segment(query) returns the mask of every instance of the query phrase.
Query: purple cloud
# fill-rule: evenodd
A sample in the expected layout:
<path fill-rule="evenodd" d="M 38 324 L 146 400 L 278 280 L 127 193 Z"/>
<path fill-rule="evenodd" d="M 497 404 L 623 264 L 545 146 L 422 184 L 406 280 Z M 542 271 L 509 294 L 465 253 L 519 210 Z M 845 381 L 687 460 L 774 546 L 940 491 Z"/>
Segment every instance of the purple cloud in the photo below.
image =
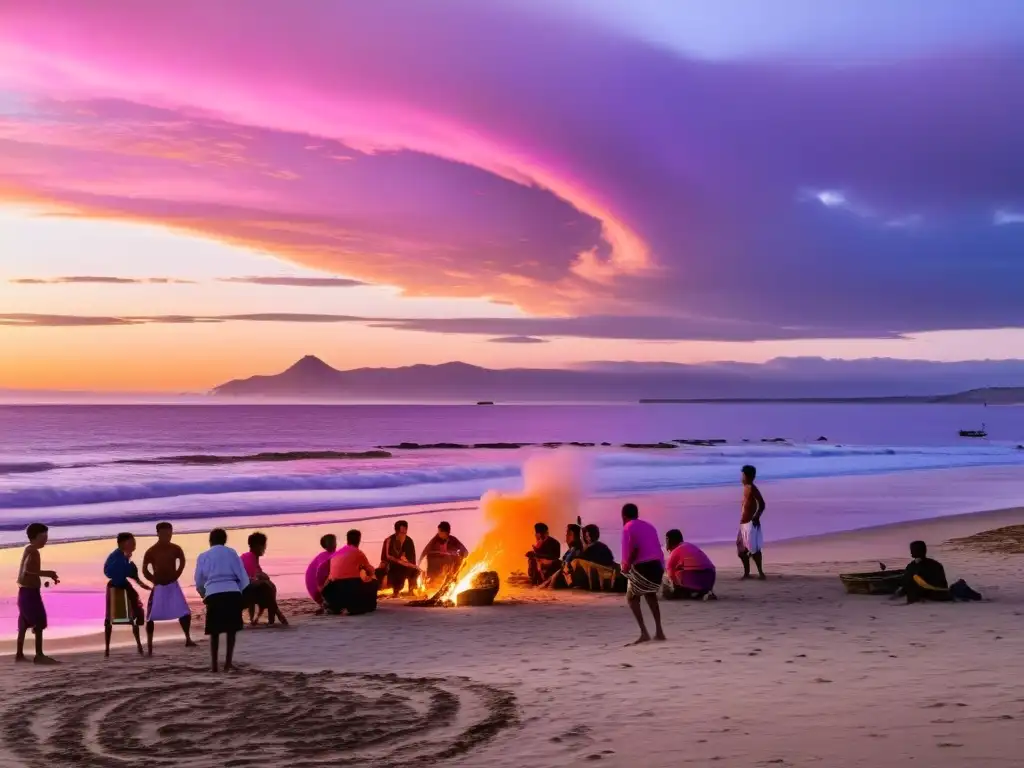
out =
<path fill-rule="evenodd" d="M 271 0 L 132 6 L 103 0 L 75 5 L 39 0 L 19 10 L 0 9 L 0 49 L 12 58 L 4 82 L 23 95 L 63 97 L 29 117 L 5 120 L 0 135 L 0 180 L 16 190 L 89 212 L 159 222 L 262 248 L 299 263 L 418 294 L 495 297 L 547 316 L 486 325 L 487 335 L 583 335 L 615 333 L 613 317 L 629 323 L 615 338 L 736 338 L 888 337 L 929 330 L 1023 326 L 1024 231 L 997 212 L 1024 210 L 1024 42 L 972 40 L 971 52 L 938 44 L 901 58 L 898 50 L 882 58 L 715 60 L 693 59 L 580 20 L 547 16 L 529 4 L 448 0 L 413 6 L 393 0 L 356 4 L 310 1 L 285 13 Z M 467 320 L 395 320 L 395 327 L 463 333 Z"/>

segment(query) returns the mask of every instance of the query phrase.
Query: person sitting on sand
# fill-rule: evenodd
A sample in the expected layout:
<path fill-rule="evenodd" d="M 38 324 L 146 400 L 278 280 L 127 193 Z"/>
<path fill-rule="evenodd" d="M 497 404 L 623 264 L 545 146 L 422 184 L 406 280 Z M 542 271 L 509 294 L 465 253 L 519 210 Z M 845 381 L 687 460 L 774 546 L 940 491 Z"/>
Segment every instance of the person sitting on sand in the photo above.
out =
<path fill-rule="evenodd" d="M 260 532 L 255 532 L 248 537 L 249 551 L 241 555 L 241 561 L 250 580 L 249 584 L 243 591 L 243 601 L 249 612 L 250 625 L 256 625 L 264 610 L 268 613 L 268 625 L 273 626 L 278 619 L 283 627 L 289 623 L 279 608 L 277 600 L 277 589 L 268 574 L 264 572 L 260 564 L 260 558 L 265 554 L 267 546 L 267 536 Z"/>
<path fill-rule="evenodd" d="M 146 626 L 148 655 L 152 656 L 155 621 L 178 621 L 184 634 L 186 647 L 196 647 L 190 636 L 191 624 L 191 611 L 180 585 L 179 580 L 186 565 L 185 555 L 181 547 L 171 541 L 173 534 L 172 523 L 162 522 L 156 525 L 157 542 L 146 551 L 143 559 L 142 574 L 154 585 L 149 600 Z"/>
<path fill-rule="evenodd" d="M 744 491 L 741 508 L 741 519 L 736 541 L 738 555 L 743 565 L 744 572 L 743 579 L 750 579 L 750 560 L 754 562 L 758 571 L 758 579 L 766 580 L 762 565 L 763 532 L 761 526 L 761 519 L 766 507 L 762 494 L 754 483 L 757 468 L 747 464 L 741 471 L 741 479 Z"/>
<path fill-rule="evenodd" d="M 236 633 L 244 628 L 241 616 L 243 609 L 242 590 L 249 584 L 250 579 L 236 551 L 226 546 L 228 538 L 226 531 L 218 528 L 211 531 L 209 538 L 210 548 L 197 557 L 194 575 L 196 590 L 203 599 L 206 608 L 205 633 L 210 639 L 212 670 L 215 674 L 218 670 L 219 635 L 226 634 L 225 672 L 232 670 Z"/>
<path fill-rule="evenodd" d="M 378 580 L 382 580 L 386 575 L 388 583 L 392 590 L 393 596 L 397 597 L 408 583 L 408 595 L 414 594 L 420 571 L 416 564 L 416 550 L 413 541 L 408 535 L 408 522 L 400 519 L 394 525 L 395 533 L 383 541 L 381 556 L 381 564 L 375 572 Z"/>
<path fill-rule="evenodd" d="M 17 582 L 19 587 L 17 602 L 18 610 L 18 629 L 15 662 L 28 662 L 24 652 L 25 635 L 30 628 L 33 632 L 35 641 L 35 653 L 33 661 L 37 664 L 55 664 L 59 661 L 45 655 L 43 651 L 43 633 L 48 625 L 46 609 L 41 596 L 42 578 L 48 578 L 58 585 L 59 579 L 55 571 L 42 569 L 40 550 L 45 547 L 48 540 L 48 527 L 41 523 L 32 523 L 25 529 L 29 543 L 24 549 L 20 564 Z"/>
<path fill-rule="evenodd" d="M 908 604 L 924 601 L 948 601 L 952 599 L 943 566 L 937 561 L 927 556 L 927 547 L 925 542 L 919 540 L 910 543 L 910 554 L 913 559 L 906 567 L 900 594 L 905 594 Z"/>
<path fill-rule="evenodd" d="M 130 581 L 134 581 L 140 588 L 150 591 L 150 587 L 141 581 L 138 568 L 131 558 L 137 546 L 135 538 L 132 533 L 122 532 L 117 535 L 117 548 L 107 558 L 104 565 L 104 575 L 108 580 L 107 589 L 105 632 L 107 643 L 106 651 L 109 656 L 109 645 L 116 608 L 111 589 L 123 590 L 127 598 L 127 618 L 132 627 L 140 655 L 144 652 L 139 633 L 139 627 L 145 622 L 145 614 L 139 594 Z"/>
<path fill-rule="evenodd" d="M 428 583 L 446 578 L 448 574 L 458 572 L 469 551 L 460 540 L 451 534 L 451 525 L 443 520 L 438 526 L 437 533 L 426 545 L 420 557 L 420 562 L 426 559 L 427 563 L 426 574 L 426 579 Z"/>
<path fill-rule="evenodd" d="M 582 529 L 583 535 L 584 549 L 577 559 L 605 567 L 615 567 L 614 555 L 608 546 L 600 540 L 600 528 L 595 524 L 588 524 Z"/>
<path fill-rule="evenodd" d="M 667 563 L 667 577 L 663 594 L 668 599 L 714 599 L 713 590 L 716 578 L 716 569 L 709 557 L 695 544 L 684 541 L 681 531 L 673 528 L 666 533 L 666 547 L 670 554 Z"/>
<path fill-rule="evenodd" d="M 562 589 L 570 587 L 572 583 L 573 562 L 577 559 L 582 552 L 582 540 L 581 527 L 577 524 L 568 524 L 566 531 L 566 550 L 561 556 L 561 567 L 540 586 L 544 588 L 553 588 Z"/>
<path fill-rule="evenodd" d="M 309 595 L 321 608 L 316 611 L 317 616 L 323 613 L 323 602 L 321 586 L 326 580 L 328 572 L 328 562 L 337 549 L 337 537 L 333 534 L 325 534 L 320 540 L 322 551 L 310 562 L 305 574 L 305 585 Z"/>
<path fill-rule="evenodd" d="M 335 552 L 328 562 L 329 572 L 326 580 L 321 586 L 325 611 L 337 615 L 346 610 L 352 616 L 376 611 L 378 583 L 375 578 L 375 571 L 367 557 L 359 548 L 362 533 L 358 530 L 349 530 L 346 535 L 346 546 Z"/>
<path fill-rule="evenodd" d="M 549 528 L 545 523 L 539 522 L 534 525 L 536 543 L 530 552 L 526 553 L 528 561 L 528 574 L 530 582 L 535 586 L 541 585 L 559 571 L 561 567 L 560 553 L 561 549 L 559 542 L 549 535 Z"/>
<path fill-rule="evenodd" d="M 571 586 L 575 588 L 598 591 L 625 591 L 626 583 L 612 552 L 606 544 L 600 540 L 600 528 L 594 524 L 589 524 L 582 529 L 584 549 L 572 562 Z"/>
<path fill-rule="evenodd" d="M 635 504 L 629 503 L 623 506 L 621 514 L 623 523 L 622 542 L 622 571 L 628 579 L 627 601 L 641 631 L 640 637 L 632 645 L 647 642 L 651 639 L 643 620 L 641 604 L 641 598 L 645 598 L 655 622 L 655 640 L 665 640 L 658 601 L 658 597 L 664 572 L 664 558 L 659 537 L 653 525 L 639 518 L 639 510 Z"/>

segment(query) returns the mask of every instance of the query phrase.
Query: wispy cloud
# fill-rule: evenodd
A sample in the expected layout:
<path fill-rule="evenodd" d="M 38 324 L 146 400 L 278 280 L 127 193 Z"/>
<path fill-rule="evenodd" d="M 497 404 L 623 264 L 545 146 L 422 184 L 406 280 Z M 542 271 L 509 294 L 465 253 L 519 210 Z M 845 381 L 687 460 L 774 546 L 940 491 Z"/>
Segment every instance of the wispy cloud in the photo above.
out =
<path fill-rule="evenodd" d="M 518 336 L 507 336 L 492 338 L 487 341 L 492 343 L 511 344 L 537 344 L 548 343 L 547 339 L 530 336 L 516 335 Z"/>
<path fill-rule="evenodd" d="M 219 278 L 219 282 L 271 286 L 297 287 L 328 288 L 361 287 L 369 284 L 362 281 L 346 278 L 320 277 L 287 277 L 265 276 L 250 276 L 246 277 L 235 277 Z"/>
<path fill-rule="evenodd" d="M 63 276 L 50 278 L 16 278 L 9 280 L 11 284 L 26 285 L 51 285 L 84 284 L 129 285 L 146 284 L 150 285 L 187 284 L 195 284 L 195 281 L 185 279 L 161 277 L 145 278 L 131 278 L 112 276 Z"/>
<path fill-rule="evenodd" d="M 497 318 L 493 317 L 421 318 L 372 317 L 323 313 L 268 312 L 264 313 L 209 315 L 93 316 L 24 313 L 16 314 L 0 314 L 0 325 L 27 327 L 124 326 L 202 323 L 296 323 L 317 324 L 354 323 L 371 327 L 445 335 L 489 336 L 492 343 L 537 344 L 555 338 L 688 341 L 749 341 L 762 338 L 782 340 L 803 338 L 806 332 L 800 328 L 780 329 L 767 325 L 716 320 L 712 318 L 669 318 L 653 316 L 627 316 L 601 315 L 566 318 Z M 830 329 L 831 338 L 851 338 L 855 332 L 839 327 Z M 899 338 L 900 334 L 879 327 L 874 334 L 879 338 Z"/>

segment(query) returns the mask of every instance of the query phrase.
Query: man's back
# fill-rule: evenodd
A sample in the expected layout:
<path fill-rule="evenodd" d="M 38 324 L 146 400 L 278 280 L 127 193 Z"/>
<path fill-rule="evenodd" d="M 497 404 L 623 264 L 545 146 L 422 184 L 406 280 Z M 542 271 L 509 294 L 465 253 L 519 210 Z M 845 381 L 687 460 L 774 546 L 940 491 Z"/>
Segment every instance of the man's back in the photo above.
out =
<path fill-rule="evenodd" d="M 945 574 L 943 566 L 937 561 L 928 557 L 913 560 L 908 566 L 907 570 L 910 574 L 918 576 L 931 586 L 937 588 L 943 589 L 948 588 L 947 578 Z"/>

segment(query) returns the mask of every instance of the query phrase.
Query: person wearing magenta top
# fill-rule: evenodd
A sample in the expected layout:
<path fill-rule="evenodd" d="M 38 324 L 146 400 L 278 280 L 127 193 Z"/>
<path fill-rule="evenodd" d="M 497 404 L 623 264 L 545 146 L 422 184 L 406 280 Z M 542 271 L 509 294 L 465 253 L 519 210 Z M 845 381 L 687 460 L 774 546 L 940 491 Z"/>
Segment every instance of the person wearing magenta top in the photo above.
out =
<path fill-rule="evenodd" d="M 684 541 L 682 533 L 677 528 L 666 532 L 666 543 L 669 554 L 667 568 L 668 578 L 664 591 L 664 596 L 673 599 L 715 599 L 713 591 L 716 578 L 716 569 L 709 557 L 697 545 Z"/>
<path fill-rule="evenodd" d="M 333 534 L 327 534 L 321 538 L 320 543 L 323 550 L 310 562 L 305 574 L 305 584 L 309 596 L 322 608 L 317 611 L 318 615 L 323 613 L 323 599 L 321 591 L 321 586 L 327 579 L 329 568 L 329 561 L 337 549 L 337 537 Z"/>
<path fill-rule="evenodd" d="M 653 525 L 640 519 L 638 507 L 629 502 L 622 509 L 623 530 L 622 535 L 622 571 L 628 579 L 627 600 L 641 631 L 640 637 L 630 645 L 651 641 L 642 615 L 641 598 L 645 598 L 655 622 L 655 640 L 662 641 L 666 639 L 663 631 L 658 596 L 664 574 L 664 559 L 659 536 Z"/>
<path fill-rule="evenodd" d="M 249 613 L 250 624 L 255 625 L 265 609 L 268 615 L 268 625 L 274 625 L 276 620 L 280 620 L 281 625 L 287 626 L 288 622 L 278 606 L 276 587 L 260 565 L 260 558 L 266 553 L 267 541 L 266 535 L 260 532 L 255 532 L 248 537 L 249 551 L 240 556 L 241 562 L 250 580 L 249 584 L 243 591 L 243 602 Z M 259 614 L 255 613 L 258 607 Z"/>

